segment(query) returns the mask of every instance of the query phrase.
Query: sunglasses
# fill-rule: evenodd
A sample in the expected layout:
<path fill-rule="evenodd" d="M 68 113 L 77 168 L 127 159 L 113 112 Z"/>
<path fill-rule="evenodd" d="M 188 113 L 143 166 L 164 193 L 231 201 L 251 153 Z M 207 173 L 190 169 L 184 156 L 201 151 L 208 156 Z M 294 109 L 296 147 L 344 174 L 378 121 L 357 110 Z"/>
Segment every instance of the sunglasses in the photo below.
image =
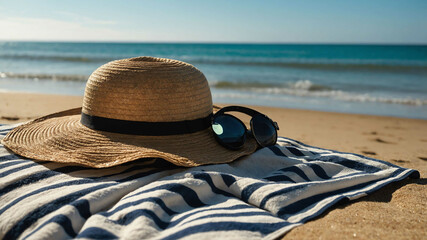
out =
<path fill-rule="evenodd" d="M 277 143 L 277 130 L 279 130 L 278 124 L 265 115 L 255 110 L 240 106 L 228 106 L 221 109 L 212 116 L 211 124 L 216 140 L 223 146 L 229 149 L 236 150 L 242 148 L 246 141 L 247 135 L 254 137 L 259 146 L 264 147 L 271 146 Z M 250 123 L 251 130 L 249 131 L 241 120 L 224 112 L 239 112 L 244 113 L 252 117 Z"/>

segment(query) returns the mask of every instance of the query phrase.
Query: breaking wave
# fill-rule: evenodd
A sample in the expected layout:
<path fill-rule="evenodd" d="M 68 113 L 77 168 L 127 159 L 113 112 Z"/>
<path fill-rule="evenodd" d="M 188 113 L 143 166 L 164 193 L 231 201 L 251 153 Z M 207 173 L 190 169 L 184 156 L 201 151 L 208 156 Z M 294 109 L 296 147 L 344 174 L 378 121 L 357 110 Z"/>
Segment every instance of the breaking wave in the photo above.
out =
<path fill-rule="evenodd" d="M 241 93 L 254 93 L 260 96 L 265 95 L 263 96 L 271 95 L 272 97 L 277 96 L 283 96 L 312 97 L 329 98 L 337 100 L 355 102 L 364 102 L 396 104 L 419 106 L 427 105 L 427 99 L 402 98 L 396 97 L 385 97 L 373 96 L 369 94 L 350 92 L 332 88 L 328 86 L 316 84 L 309 80 L 300 80 L 298 81 L 285 83 L 280 85 L 276 83 L 246 82 L 234 82 L 224 81 L 210 82 L 210 86 L 215 89 L 236 90 Z M 0 72 L 0 78 L 19 79 L 28 79 L 36 81 L 41 80 L 64 81 L 86 82 L 89 77 L 88 75 L 47 74 L 29 73 L 20 73 Z"/>
<path fill-rule="evenodd" d="M 427 99 L 400 98 L 372 96 L 368 94 L 348 92 L 331 88 L 332 87 L 314 84 L 309 80 L 300 80 L 295 82 L 290 83 L 280 86 L 272 84 L 258 83 L 235 83 L 222 81 L 210 84 L 213 88 L 224 89 L 229 89 L 240 90 L 248 92 L 257 93 L 263 95 L 274 95 L 278 96 L 282 95 L 286 95 L 302 97 L 315 97 L 330 98 L 343 101 L 358 102 L 365 102 L 410 105 L 417 106 L 427 105 Z"/>
<path fill-rule="evenodd" d="M 91 62 L 107 62 L 115 59 L 111 57 L 94 57 L 72 56 L 66 56 L 44 55 L 20 55 L 6 54 L 2 54 L 1 56 L 0 54 L 0 59 L 15 60 L 40 60 L 55 61 L 76 62 L 88 63 Z"/>
<path fill-rule="evenodd" d="M 330 87 L 322 85 L 314 84 L 309 80 L 299 80 L 299 81 L 288 83 L 281 85 L 271 83 L 249 82 L 236 82 L 220 81 L 212 83 L 211 82 L 211 86 L 216 88 L 223 89 L 241 89 L 252 90 L 254 91 L 258 89 L 262 90 L 273 89 L 282 89 L 280 88 L 293 90 L 312 91 L 320 91 L 333 90 Z"/>
<path fill-rule="evenodd" d="M 85 75 L 76 75 L 56 74 L 45 74 L 25 73 L 12 73 L 0 72 L 0 78 L 18 79 L 22 79 L 41 80 L 65 81 L 79 81 L 86 82 L 89 76 Z"/>

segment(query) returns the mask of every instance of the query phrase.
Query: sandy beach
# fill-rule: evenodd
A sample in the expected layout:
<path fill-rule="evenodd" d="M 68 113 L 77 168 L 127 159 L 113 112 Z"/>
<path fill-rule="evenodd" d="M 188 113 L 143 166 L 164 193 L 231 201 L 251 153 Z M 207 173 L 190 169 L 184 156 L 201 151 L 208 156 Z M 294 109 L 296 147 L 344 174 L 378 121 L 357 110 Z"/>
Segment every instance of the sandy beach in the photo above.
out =
<path fill-rule="evenodd" d="M 386 161 L 404 167 L 416 169 L 420 172 L 421 178 L 417 180 L 409 179 L 396 183 L 391 184 L 372 194 L 353 202 L 337 205 L 316 219 L 294 229 L 285 235 L 284 239 L 423 239 L 427 237 L 427 220 L 426 216 L 427 202 L 427 192 L 425 187 L 427 170 L 427 120 L 411 119 L 377 116 L 323 112 L 255 106 L 254 108 L 266 114 L 278 123 L 280 127 L 279 135 L 295 139 L 310 145 L 346 152 L 351 152 Z M 0 93 L 0 123 L 4 124 L 22 122 L 55 112 L 81 106 L 82 97 L 18 93 Z"/>

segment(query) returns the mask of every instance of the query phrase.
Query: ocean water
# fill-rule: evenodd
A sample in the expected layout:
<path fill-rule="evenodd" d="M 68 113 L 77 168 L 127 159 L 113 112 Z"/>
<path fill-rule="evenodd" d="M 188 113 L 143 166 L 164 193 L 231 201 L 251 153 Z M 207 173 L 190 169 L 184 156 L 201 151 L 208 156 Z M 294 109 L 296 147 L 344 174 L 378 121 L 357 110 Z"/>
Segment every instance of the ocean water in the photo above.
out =
<path fill-rule="evenodd" d="M 140 56 L 151 56 L 171 58 L 184 61 L 193 64 L 204 73 L 210 84 L 214 103 L 247 104 L 341 112 L 392 116 L 427 119 L 427 46 L 357 45 L 308 45 L 286 44 L 197 44 L 123 43 L 68 43 L 40 42 L 0 42 L 0 91 L 17 91 L 74 95 L 83 95 L 86 80 L 95 69 L 111 60 Z"/>

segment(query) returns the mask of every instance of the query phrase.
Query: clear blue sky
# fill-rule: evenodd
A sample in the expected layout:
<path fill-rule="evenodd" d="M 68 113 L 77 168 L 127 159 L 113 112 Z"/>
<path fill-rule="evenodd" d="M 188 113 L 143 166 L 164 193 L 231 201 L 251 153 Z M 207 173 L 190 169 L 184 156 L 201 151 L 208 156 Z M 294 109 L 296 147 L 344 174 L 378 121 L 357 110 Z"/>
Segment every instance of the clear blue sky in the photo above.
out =
<path fill-rule="evenodd" d="M 215 0 L 211 1 L 193 0 L 158 0 L 154 1 L 138 0 L 117 1 L 105 0 L 100 1 L 86 0 L 0 0 L 0 40 L 53 41 L 122 41 L 145 42 L 264 42 L 287 43 L 408 43 L 427 44 L 427 0 L 302 0 L 298 1 L 261 0 L 257 1 L 247 0 Z"/>

